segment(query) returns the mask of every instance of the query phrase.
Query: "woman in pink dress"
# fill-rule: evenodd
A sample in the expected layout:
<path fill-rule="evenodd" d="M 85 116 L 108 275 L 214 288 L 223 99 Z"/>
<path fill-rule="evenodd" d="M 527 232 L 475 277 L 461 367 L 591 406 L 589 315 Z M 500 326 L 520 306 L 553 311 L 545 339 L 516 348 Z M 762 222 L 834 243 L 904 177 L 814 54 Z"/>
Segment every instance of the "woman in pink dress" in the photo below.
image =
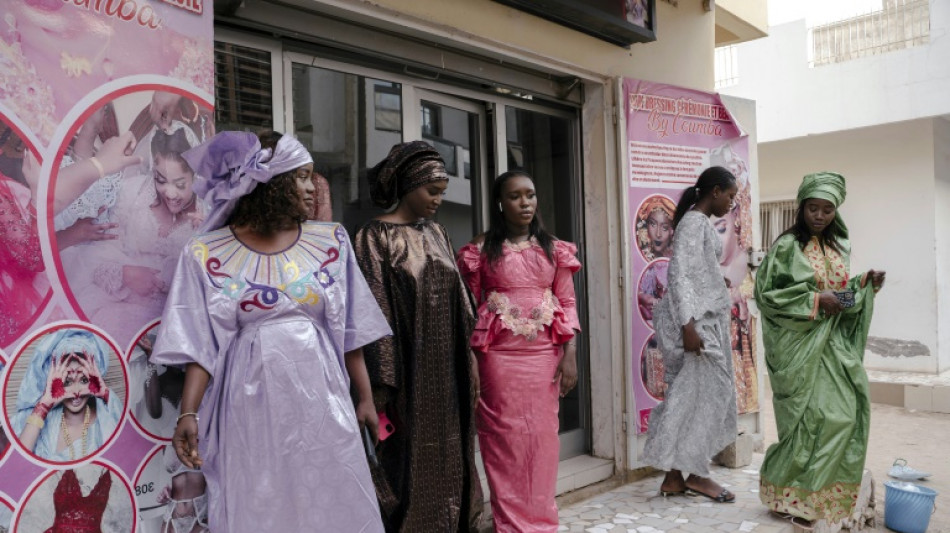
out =
<path fill-rule="evenodd" d="M 581 268 L 574 244 L 558 240 L 545 230 L 537 212 L 538 201 L 532 178 L 522 171 L 509 171 L 496 178 L 491 195 L 498 208 L 492 210 L 490 229 L 460 250 L 458 262 L 462 274 L 479 303 L 478 320 L 470 343 L 478 358 L 480 388 L 477 421 L 481 452 L 491 491 L 491 504 L 496 532 L 555 532 L 559 524 L 555 494 L 559 454 L 558 423 L 559 400 L 577 384 L 575 335 L 579 330 L 572 275 Z"/>

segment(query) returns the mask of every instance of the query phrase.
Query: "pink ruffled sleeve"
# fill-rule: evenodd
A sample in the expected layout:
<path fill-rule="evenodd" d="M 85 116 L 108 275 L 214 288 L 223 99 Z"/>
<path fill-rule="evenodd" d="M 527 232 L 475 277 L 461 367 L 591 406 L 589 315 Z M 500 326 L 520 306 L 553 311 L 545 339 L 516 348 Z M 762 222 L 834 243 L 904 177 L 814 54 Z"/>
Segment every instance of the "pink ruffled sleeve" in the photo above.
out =
<path fill-rule="evenodd" d="M 470 289 L 475 298 L 477 304 L 481 305 L 483 298 L 481 287 L 481 272 L 482 254 L 481 245 L 473 243 L 468 243 L 459 250 L 457 260 L 458 269 L 463 279 Z"/>
<path fill-rule="evenodd" d="M 576 256 L 577 252 L 576 246 L 572 243 L 564 241 L 555 241 L 554 245 L 555 259 L 557 267 L 553 284 L 552 290 L 561 308 L 561 312 L 557 313 L 552 324 L 552 339 L 555 344 L 562 344 L 573 338 L 576 332 L 581 330 L 576 308 L 576 300 L 573 279 L 573 274 L 579 271 L 582 266 Z"/>
<path fill-rule="evenodd" d="M 482 288 L 482 275 L 483 257 L 481 244 L 469 243 L 459 250 L 457 264 L 462 277 L 472 292 L 477 304 L 476 317 L 476 323 L 470 339 L 470 345 L 475 352 L 485 352 L 491 344 L 496 329 L 501 326 L 496 326 L 497 314 L 488 310 Z"/>

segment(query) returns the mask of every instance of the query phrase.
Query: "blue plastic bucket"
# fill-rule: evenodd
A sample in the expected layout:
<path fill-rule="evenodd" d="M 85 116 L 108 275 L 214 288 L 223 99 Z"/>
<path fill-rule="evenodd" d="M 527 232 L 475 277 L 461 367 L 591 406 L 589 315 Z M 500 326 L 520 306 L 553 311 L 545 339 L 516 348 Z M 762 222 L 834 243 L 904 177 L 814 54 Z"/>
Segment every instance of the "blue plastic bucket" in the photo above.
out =
<path fill-rule="evenodd" d="M 885 486 L 885 524 L 887 528 L 902 533 L 926 533 L 932 514 L 935 510 L 935 498 L 938 493 L 932 489 L 910 483 L 902 482 L 886 481 Z"/>

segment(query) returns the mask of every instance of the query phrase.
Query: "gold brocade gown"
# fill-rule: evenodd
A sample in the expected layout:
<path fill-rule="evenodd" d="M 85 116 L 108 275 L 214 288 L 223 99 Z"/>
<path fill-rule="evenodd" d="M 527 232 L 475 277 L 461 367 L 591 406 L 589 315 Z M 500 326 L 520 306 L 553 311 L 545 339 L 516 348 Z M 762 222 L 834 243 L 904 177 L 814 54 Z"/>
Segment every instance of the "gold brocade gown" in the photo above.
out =
<path fill-rule="evenodd" d="M 394 334 L 363 349 L 378 411 L 387 413 L 396 431 L 376 448 L 381 464 L 373 473 L 387 531 L 420 532 L 476 531 L 484 503 L 474 460 L 475 433 L 468 342 L 474 323 L 474 305 L 455 265 L 454 252 L 445 229 L 433 221 L 401 224 L 372 220 L 357 232 L 355 249 L 359 264 Z"/>

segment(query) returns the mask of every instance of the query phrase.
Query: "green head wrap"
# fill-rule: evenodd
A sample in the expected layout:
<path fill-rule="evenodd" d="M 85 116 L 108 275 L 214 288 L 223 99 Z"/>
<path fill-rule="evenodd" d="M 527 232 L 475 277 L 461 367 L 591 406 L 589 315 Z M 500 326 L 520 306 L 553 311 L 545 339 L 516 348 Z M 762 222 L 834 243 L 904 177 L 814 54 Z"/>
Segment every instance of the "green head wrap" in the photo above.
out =
<path fill-rule="evenodd" d="M 818 172 L 805 176 L 798 190 L 797 199 L 800 204 L 810 198 L 826 200 L 832 203 L 836 209 L 834 224 L 837 226 L 839 236 L 848 239 L 848 230 L 838 210 L 845 200 L 846 196 L 846 185 L 845 178 L 840 174 L 832 172 Z"/>

